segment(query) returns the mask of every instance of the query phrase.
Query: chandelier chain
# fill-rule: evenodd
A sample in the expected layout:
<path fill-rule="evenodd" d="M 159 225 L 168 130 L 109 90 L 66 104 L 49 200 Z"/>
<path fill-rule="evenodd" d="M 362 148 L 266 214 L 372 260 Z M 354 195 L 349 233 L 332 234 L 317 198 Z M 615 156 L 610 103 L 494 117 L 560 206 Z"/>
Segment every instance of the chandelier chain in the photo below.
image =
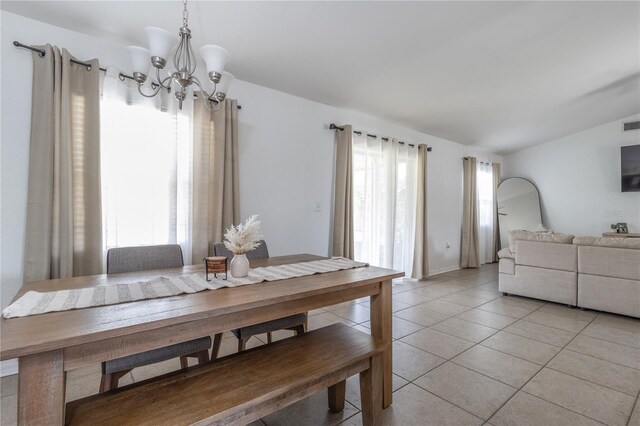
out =
<path fill-rule="evenodd" d="M 187 8 L 187 0 L 183 0 L 183 25 L 184 27 L 188 26 L 188 20 L 189 14 Z"/>

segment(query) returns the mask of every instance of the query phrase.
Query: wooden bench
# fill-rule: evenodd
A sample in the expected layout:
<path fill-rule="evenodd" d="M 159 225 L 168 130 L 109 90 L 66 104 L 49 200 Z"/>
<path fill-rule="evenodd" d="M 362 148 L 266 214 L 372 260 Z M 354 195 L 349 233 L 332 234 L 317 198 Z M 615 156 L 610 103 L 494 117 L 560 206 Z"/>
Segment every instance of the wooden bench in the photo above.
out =
<path fill-rule="evenodd" d="M 284 340 L 236 354 L 202 366 L 196 366 L 111 391 L 68 403 L 66 407 L 66 425 L 116 425 L 134 424 L 138 425 L 229 424 L 247 424 L 328 387 L 329 407 L 333 412 L 344 409 L 345 379 L 360 372 L 360 382 L 363 425 L 376 425 L 381 423 L 382 395 L 382 364 L 381 353 L 386 347 L 369 335 L 339 323 Z"/>

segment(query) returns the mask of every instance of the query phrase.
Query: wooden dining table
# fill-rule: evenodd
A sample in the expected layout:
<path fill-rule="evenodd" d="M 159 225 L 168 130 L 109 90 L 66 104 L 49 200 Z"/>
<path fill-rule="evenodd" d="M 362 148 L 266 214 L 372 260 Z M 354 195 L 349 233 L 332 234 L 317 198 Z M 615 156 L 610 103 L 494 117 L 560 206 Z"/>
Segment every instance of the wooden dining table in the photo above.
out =
<path fill-rule="evenodd" d="M 0 318 L 0 360 L 19 358 L 18 395 L 18 425 L 64 425 L 65 407 L 65 380 L 67 371 L 121 357 L 290 315 L 370 296 L 371 334 L 389 347 L 383 354 L 383 409 L 392 404 L 392 386 L 391 311 L 392 279 L 403 276 L 401 272 L 370 266 L 283 280 L 176 296 L 8 319 Z M 194 265 L 181 268 L 118 274 L 108 274 L 32 282 L 24 284 L 14 300 L 28 291 L 50 291 L 110 285 L 147 280 L 160 276 L 174 276 L 204 271 L 204 265 Z M 300 254 L 251 260 L 251 267 L 281 265 L 323 259 L 316 255 Z"/>

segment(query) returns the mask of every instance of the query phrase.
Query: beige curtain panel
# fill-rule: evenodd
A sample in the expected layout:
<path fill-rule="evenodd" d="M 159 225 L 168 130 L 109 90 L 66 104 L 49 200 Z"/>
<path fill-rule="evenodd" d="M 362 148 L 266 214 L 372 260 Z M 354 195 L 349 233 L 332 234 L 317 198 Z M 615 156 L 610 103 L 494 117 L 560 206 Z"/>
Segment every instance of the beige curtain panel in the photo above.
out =
<path fill-rule="evenodd" d="M 416 221 L 416 225 L 414 249 L 412 277 L 418 279 L 425 279 L 429 277 L 428 248 L 427 209 L 427 145 L 418 145 L 417 171 L 418 175 L 417 180 Z"/>
<path fill-rule="evenodd" d="M 501 180 L 500 171 L 500 163 L 492 163 L 493 191 L 494 206 L 493 213 L 493 247 L 492 262 L 497 262 L 499 259 L 497 254 L 501 248 L 499 229 L 498 213 L 497 190 Z"/>
<path fill-rule="evenodd" d="M 353 214 L 352 197 L 353 153 L 352 155 L 353 137 L 352 125 L 345 125 L 342 130 L 336 130 L 336 147 L 334 205 L 333 227 L 332 240 L 332 255 L 353 259 L 354 255 Z"/>
<path fill-rule="evenodd" d="M 207 109 L 202 96 L 198 96 L 194 106 L 193 187 L 192 264 L 200 264 L 204 257 L 208 256 L 211 243 L 222 241 L 226 229 L 231 225 L 239 222 L 238 138 L 238 123 L 237 100 L 227 99 L 212 112 Z"/>
<path fill-rule="evenodd" d="M 37 47 L 45 50 L 44 58 L 33 52 L 33 82 L 25 252 L 25 281 L 97 274 L 102 272 L 102 232 L 100 158 L 99 66 L 98 60 L 82 61 L 91 64 L 91 69 L 70 62 L 71 56 L 68 51 L 49 45 Z"/>
<path fill-rule="evenodd" d="M 463 160 L 464 186 L 463 191 L 463 225 L 462 230 L 461 261 L 461 268 L 480 267 L 479 254 L 478 217 L 477 183 L 476 185 L 476 165 L 477 159 L 474 157 L 465 157 Z"/>

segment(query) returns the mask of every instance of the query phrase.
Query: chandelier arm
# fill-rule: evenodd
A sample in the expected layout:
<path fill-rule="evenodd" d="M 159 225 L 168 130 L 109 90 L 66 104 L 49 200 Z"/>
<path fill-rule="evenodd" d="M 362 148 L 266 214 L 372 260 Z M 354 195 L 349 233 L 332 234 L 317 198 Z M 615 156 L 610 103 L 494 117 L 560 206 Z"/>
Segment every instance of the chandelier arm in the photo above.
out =
<path fill-rule="evenodd" d="M 173 78 L 171 75 L 163 79 L 162 79 L 160 75 L 160 71 L 157 67 L 156 70 L 156 79 L 157 81 L 153 84 L 156 84 L 165 89 L 170 90 L 171 88 L 170 84 L 165 85 L 165 83 Z"/>
<path fill-rule="evenodd" d="M 204 104 L 208 111 L 212 112 L 214 109 L 213 101 L 207 98 L 204 99 Z"/>
<path fill-rule="evenodd" d="M 206 107 L 209 111 L 214 111 L 214 103 L 218 103 L 217 102 L 216 100 L 212 98 L 215 93 L 215 84 L 214 87 L 214 91 L 210 94 L 203 88 L 198 78 L 194 76 L 193 76 L 189 79 L 200 88 L 201 93 L 202 93 L 206 96 L 204 99 L 204 103 Z"/>
<path fill-rule="evenodd" d="M 197 77 L 193 76 L 190 79 L 193 83 L 197 85 L 202 93 L 205 95 L 207 99 L 211 98 L 215 93 L 215 90 L 210 94 L 204 89 L 201 83 Z"/>
<path fill-rule="evenodd" d="M 149 98 L 151 98 L 157 95 L 162 88 L 161 86 L 157 86 L 153 93 L 149 95 L 144 93 L 142 90 L 142 84 L 138 84 L 138 92 L 143 96 Z"/>

